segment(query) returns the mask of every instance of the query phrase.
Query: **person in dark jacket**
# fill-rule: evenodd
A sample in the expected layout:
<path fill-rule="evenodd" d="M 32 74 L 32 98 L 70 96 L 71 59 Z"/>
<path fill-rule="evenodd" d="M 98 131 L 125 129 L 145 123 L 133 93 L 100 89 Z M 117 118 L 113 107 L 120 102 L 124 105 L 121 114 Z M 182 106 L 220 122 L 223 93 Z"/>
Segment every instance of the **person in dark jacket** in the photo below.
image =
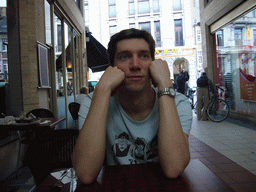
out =
<path fill-rule="evenodd" d="M 205 121 L 209 119 L 207 119 L 206 108 L 209 102 L 210 96 L 210 90 L 216 97 L 215 89 L 212 82 L 207 76 L 206 72 L 202 72 L 201 76 L 197 79 L 197 120 L 203 119 L 201 120 Z M 203 113 L 201 113 L 201 111 L 203 108 Z M 202 105 L 203 103 L 203 107 Z"/>
<path fill-rule="evenodd" d="M 180 74 L 177 79 L 177 92 L 179 92 L 183 94 L 185 94 L 185 91 L 186 83 L 189 79 L 189 77 L 188 72 L 181 71 Z"/>

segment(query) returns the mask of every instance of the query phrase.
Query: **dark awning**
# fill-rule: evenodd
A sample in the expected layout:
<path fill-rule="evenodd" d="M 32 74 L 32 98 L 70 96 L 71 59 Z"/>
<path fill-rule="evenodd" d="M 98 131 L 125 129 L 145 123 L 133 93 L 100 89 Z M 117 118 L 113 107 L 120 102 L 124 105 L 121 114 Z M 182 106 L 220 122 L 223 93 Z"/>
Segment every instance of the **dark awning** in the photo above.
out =
<path fill-rule="evenodd" d="M 109 61 L 106 48 L 91 35 L 91 32 L 86 32 L 86 36 L 87 38 L 86 42 L 87 52 L 87 59 L 88 67 L 94 72 L 104 71 L 108 66 Z"/>

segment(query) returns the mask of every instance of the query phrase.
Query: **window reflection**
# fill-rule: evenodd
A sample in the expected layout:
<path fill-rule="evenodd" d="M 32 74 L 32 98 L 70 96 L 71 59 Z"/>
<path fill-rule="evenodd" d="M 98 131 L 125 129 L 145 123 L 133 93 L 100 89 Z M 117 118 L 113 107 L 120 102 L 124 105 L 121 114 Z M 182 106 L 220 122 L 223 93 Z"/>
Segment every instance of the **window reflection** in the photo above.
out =
<path fill-rule="evenodd" d="M 220 29 L 215 33 L 216 53 L 217 62 L 215 66 L 215 76 L 216 74 L 215 83 L 228 90 L 228 97 L 224 99 L 227 101 L 229 105 L 232 110 L 237 111 L 244 110 L 244 106 L 243 100 L 250 101 L 256 101 L 256 51 L 255 47 L 256 43 L 256 26 L 255 9 L 249 13 L 234 21 L 230 24 Z M 246 105 L 249 113 L 256 113 L 256 110 L 251 108 Z"/>

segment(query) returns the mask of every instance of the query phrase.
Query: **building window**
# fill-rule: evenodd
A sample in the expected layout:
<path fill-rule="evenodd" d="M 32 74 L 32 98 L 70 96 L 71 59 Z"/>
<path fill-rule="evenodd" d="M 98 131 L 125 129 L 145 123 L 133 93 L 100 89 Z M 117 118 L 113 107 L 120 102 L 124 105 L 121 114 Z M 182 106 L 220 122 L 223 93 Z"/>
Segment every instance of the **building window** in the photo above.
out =
<path fill-rule="evenodd" d="M 50 9 L 50 5 L 47 0 L 45 0 L 45 32 L 46 40 L 46 44 L 51 45 L 51 22 Z"/>
<path fill-rule="evenodd" d="M 109 0 L 109 17 L 111 18 L 116 17 L 116 1 L 114 0 Z"/>
<path fill-rule="evenodd" d="M 2 50 L 3 52 L 7 51 L 8 39 L 7 38 L 3 38 L 1 39 L 2 43 L 1 41 L 2 45 Z"/>
<path fill-rule="evenodd" d="M 256 10 L 255 8 L 252 12 L 253 17 L 256 17 Z"/>
<path fill-rule="evenodd" d="M 135 15 L 135 7 L 134 0 L 129 0 L 129 15 Z"/>
<path fill-rule="evenodd" d="M 217 46 L 224 46 L 224 39 L 223 34 L 223 30 L 220 30 L 216 32 L 216 40 L 217 42 L 216 41 Z"/>
<path fill-rule="evenodd" d="M 161 36 L 160 25 L 160 21 L 155 21 L 154 24 L 155 35 L 156 47 L 161 47 Z"/>
<path fill-rule="evenodd" d="M 145 30 L 150 33 L 151 33 L 151 27 L 150 22 L 142 22 L 140 23 L 139 24 L 139 29 L 141 29 Z"/>
<path fill-rule="evenodd" d="M 57 24 L 57 52 L 62 52 L 62 42 L 61 29 L 61 25 Z"/>
<path fill-rule="evenodd" d="M 201 64 L 202 62 L 202 56 L 198 56 L 198 63 Z"/>
<path fill-rule="evenodd" d="M 160 11 L 159 4 L 159 0 L 153 0 L 153 12 L 159 12 Z"/>
<path fill-rule="evenodd" d="M 138 13 L 141 14 L 150 13 L 150 4 L 149 0 L 138 0 Z"/>
<path fill-rule="evenodd" d="M 197 37 L 197 43 L 201 43 L 201 30 L 197 30 L 196 39 Z"/>
<path fill-rule="evenodd" d="M 176 19 L 178 20 L 174 20 L 175 26 L 175 45 L 178 46 L 182 46 L 184 45 L 183 40 L 183 34 L 182 23 L 182 19 Z"/>
<path fill-rule="evenodd" d="M 253 32 L 253 45 L 256 46 L 256 29 L 254 29 Z"/>
<path fill-rule="evenodd" d="M 117 26 L 115 25 L 116 26 L 111 26 L 109 27 L 110 37 L 116 33 L 117 31 Z"/>
<path fill-rule="evenodd" d="M 173 0 L 173 10 L 176 11 L 182 10 L 181 1 L 182 0 Z"/>
<path fill-rule="evenodd" d="M 242 45 L 242 28 L 235 28 L 234 31 L 235 45 Z"/>
<path fill-rule="evenodd" d="M 135 23 L 129 23 L 129 28 L 135 28 Z"/>

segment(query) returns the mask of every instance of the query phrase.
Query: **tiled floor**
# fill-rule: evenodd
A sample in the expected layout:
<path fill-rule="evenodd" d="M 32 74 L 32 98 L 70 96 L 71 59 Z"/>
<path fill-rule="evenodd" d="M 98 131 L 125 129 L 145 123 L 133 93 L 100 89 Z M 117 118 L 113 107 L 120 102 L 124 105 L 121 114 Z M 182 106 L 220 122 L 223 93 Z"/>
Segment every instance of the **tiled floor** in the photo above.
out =
<path fill-rule="evenodd" d="M 191 158 L 195 158 L 200 160 L 210 169 L 225 182 L 229 184 L 235 191 L 256 191 L 256 131 L 231 123 L 225 122 L 217 123 L 209 121 L 197 121 L 194 115 L 190 139 L 191 154 Z"/>

